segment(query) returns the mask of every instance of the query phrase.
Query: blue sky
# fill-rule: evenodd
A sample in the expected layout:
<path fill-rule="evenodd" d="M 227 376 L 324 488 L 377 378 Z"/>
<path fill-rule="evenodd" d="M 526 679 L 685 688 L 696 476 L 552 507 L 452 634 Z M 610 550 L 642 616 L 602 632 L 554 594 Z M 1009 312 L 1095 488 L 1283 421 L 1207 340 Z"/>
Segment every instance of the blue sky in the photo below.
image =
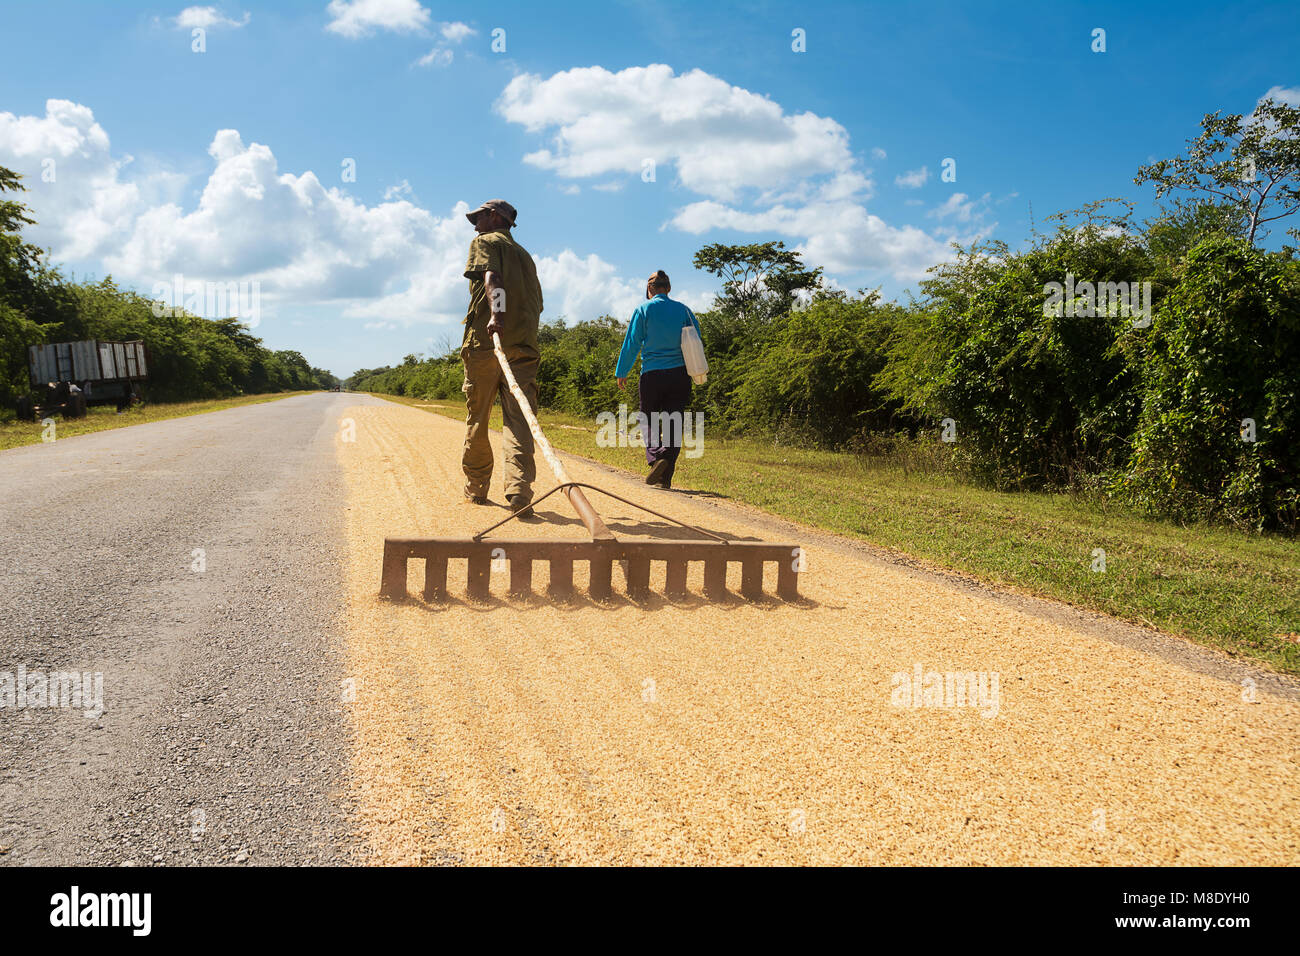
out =
<path fill-rule="evenodd" d="M 550 319 L 629 314 L 652 270 L 669 271 L 677 298 L 705 307 L 716 283 L 690 266 L 702 243 L 783 239 L 847 289 L 881 286 L 887 297 L 902 296 L 953 241 L 985 235 L 1020 244 L 1035 220 L 1104 196 L 1126 196 L 1149 212 L 1153 191 L 1131 183 L 1140 163 L 1177 154 L 1206 111 L 1248 112 L 1270 89 L 1300 102 L 1300 8 L 1296 4 L 1104 3 L 695 3 L 444 4 L 405 0 L 215 4 L 71 3 L 7 4 L 0 97 L 0 163 L 24 173 L 39 225 L 31 233 L 69 273 L 113 277 L 149 295 L 173 280 L 259 283 L 256 332 L 273 348 L 294 348 L 341 376 L 458 340 L 468 290 L 460 273 L 471 232 L 460 211 L 487 198 L 505 197 L 521 211 L 515 237 L 537 257 Z M 1094 28 L 1105 29 L 1105 53 L 1092 52 Z M 955 182 L 940 179 L 945 158 L 955 159 Z M 795 29 L 805 30 L 806 51 L 793 51 Z M 355 161 L 355 181 L 344 180 L 345 161 Z M 195 29 L 203 29 L 203 52 L 193 51 Z M 503 29 L 504 53 L 491 47 Z"/>

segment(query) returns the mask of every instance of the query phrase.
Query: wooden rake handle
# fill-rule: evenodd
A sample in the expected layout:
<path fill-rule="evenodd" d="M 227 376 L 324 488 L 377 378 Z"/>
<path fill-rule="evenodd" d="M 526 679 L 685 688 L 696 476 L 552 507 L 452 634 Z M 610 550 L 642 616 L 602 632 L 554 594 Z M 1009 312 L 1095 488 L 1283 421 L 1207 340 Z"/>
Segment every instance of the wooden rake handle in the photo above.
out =
<path fill-rule="evenodd" d="M 578 516 L 594 540 L 613 540 L 614 536 L 590 504 L 580 488 L 573 486 L 562 463 L 546 439 L 525 395 L 514 377 L 498 334 L 494 332 L 492 336 L 493 349 L 511 392 L 525 417 L 535 441 L 556 477 L 557 481 L 566 486 L 563 490 Z"/>

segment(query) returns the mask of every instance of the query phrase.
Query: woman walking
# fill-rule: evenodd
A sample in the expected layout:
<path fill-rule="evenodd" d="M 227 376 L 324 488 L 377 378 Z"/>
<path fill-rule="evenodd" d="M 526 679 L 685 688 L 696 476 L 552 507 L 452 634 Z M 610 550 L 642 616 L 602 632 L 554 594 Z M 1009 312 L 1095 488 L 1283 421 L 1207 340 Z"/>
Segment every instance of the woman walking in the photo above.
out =
<path fill-rule="evenodd" d="M 625 387 L 627 377 L 640 354 L 641 358 L 639 389 L 640 410 L 646 417 L 646 459 L 650 469 L 645 483 L 669 489 L 682 444 L 684 416 L 691 392 L 691 383 L 681 345 L 682 329 L 690 322 L 699 334 L 699 323 L 686 305 L 667 297 L 671 287 L 668 275 L 660 269 L 647 280 L 646 301 L 634 312 L 625 335 L 615 374 L 619 388 Z"/>

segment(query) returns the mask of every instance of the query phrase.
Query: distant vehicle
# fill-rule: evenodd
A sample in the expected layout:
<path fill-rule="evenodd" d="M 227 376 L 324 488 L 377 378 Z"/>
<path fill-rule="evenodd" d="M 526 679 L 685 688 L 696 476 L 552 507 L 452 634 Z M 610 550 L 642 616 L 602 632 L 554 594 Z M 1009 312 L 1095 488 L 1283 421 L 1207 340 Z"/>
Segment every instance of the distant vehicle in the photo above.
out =
<path fill-rule="evenodd" d="M 148 379 L 149 355 L 142 340 L 118 342 L 83 340 L 72 342 L 29 346 L 29 375 L 32 392 L 19 398 L 15 406 L 20 419 L 33 421 L 58 411 L 66 418 L 84 417 L 89 406 L 115 404 L 119 412 L 143 401 L 143 383 Z"/>

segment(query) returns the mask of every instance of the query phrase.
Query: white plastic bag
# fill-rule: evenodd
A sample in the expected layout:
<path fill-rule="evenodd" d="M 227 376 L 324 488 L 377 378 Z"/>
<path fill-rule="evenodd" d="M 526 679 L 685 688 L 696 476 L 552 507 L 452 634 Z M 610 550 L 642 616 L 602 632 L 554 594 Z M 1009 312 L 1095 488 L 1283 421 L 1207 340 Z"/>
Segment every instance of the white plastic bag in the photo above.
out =
<path fill-rule="evenodd" d="M 708 365 L 701 339 L 693 323 L 689 322 L 682 327 L 681 338 L 681 348 L 685 360 L 686 368 L 694 383 L 698 385 L 706 382 L 708 370 Z"/>

